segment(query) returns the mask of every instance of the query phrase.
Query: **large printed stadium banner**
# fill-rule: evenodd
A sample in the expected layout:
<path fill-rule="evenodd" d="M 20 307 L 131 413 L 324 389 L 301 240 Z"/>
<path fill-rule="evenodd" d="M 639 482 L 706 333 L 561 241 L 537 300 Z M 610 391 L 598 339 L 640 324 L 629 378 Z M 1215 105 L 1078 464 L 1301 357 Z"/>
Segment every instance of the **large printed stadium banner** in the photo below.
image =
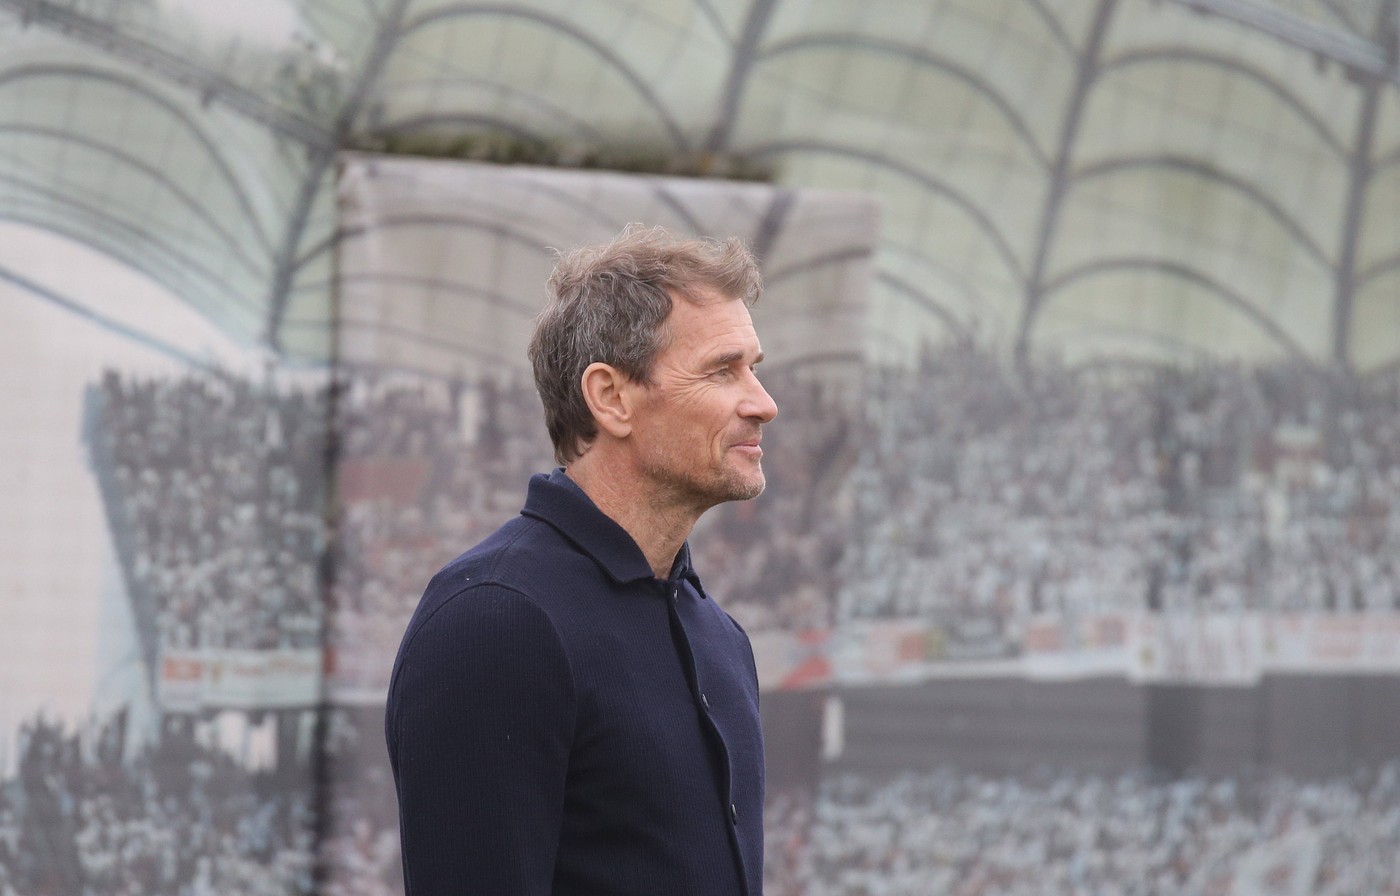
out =
<path fill-rule="evenodd" d="M 219 841 L 204 878 L 234 891 L 271 862 L 273 888 L 311 893 L 313 864 L 330 892 L 399 893 L 394 806 L 380 727 L 388 670 L 405 621 L 431 572 L 518 511 L 527 477 L 553 464 L 523 351 L 556 248 L 606 240 L 632 220 L 748 240 L 762 261 L 768 290 L 753 313 L 768 355 L 762 372 L 782 411 L 765 440 L 769 489 L 759 501 L 717 508 L 692 540 L 704 581 L 752 636 L 764 695 L 776 878 L 796 887 L 821 875 L 803 862 L 850 870 L 886 863 L 838 845 L 896 830 L 911 854 L 932 861 L 920 818 L 985 819 L 991 793 L 1004 819 L 1033 818 L 1026 836 L 1059 839 L 1053 805 L 1126 793 L 1103 808 L 1130 828 L 1178 791 L 1254 838 L 1222 862 L 1244 890 L 1283 871 L 1324 877 L 1333 865 L 1264 832 L 1256 805 L 1294 811 L 1314 792 L 1276 773 L 1325 774 L 1328 805 L 1361 805 L 1366 834 L 1344 840 L 1349 855 L 1393 855 L 1389 813 L 1397 800 L 1400 567 L 1400 374 L 1273 359 L 1075 367 L 1034 355 L 1018 367 L 990 344 L 932 339 L 909 365 L 874 358 L 865 331 L 877 222 L 875 204 L 858 194 L 349 155 L 340 171 L 335 316 L 297 318 L 336 334 L 333 365 L 275 363 L 238 345 L 149 282 L 130 289 L 161 323 L 160 338 L 138 343 L 98 321 L 72 331 L 56 305 L 25 304 L 7 344 L 37 383 L 25 401 L 5 396 L 19 439 L 0 442 L 26 489 L 9 507 L 14 657 L 50 642 L 72 646 L 73 670 L 46 655 L 22 666 L 54 672 L 38 685 L 19 675 L 6 695 L 3 807 L 17 814 L 21 857 L 1 867 L 34 892 L 118 891 L 96 844 L 154 816 L 194 850 L 206 829 L 256 816 L 266 837 Z M 31 233 L 5 247 L 49 261 L 53 283 L 83 294 L 88 254 Z M 153 858 L 170 844 L 133 839 L 119 848 L 149 864 L 153 891 L 202 873 Z M 1009 824 L 970 825 L 977 835 L 938 834 L 969 852 Z M 1344 816 L 1333 813 L 1298 835 L 1314 845 Z M 1394 880 L 1386 866 L 1367 860 L 1368 880 Z M 1165 788 L 1136 775 L 1177 774 Z M 910 887 L 943 878 L 923 867 Z M 48 891 L 30 885 L 62 868 Z"/>

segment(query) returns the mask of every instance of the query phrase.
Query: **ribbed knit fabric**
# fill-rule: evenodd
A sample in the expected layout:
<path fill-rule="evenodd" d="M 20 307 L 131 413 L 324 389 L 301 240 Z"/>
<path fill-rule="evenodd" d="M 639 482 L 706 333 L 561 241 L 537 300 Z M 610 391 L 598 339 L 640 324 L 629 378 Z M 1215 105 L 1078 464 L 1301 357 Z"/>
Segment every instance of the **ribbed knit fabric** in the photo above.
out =
<path fill-rule="evenodd" d="M 393 671 L 386 714 L 386 735 L 399 797 L 404 870 L 407 895 L 548 896 L 762 896 L 763 763 L 756 672 L 749 641 L 738 625 L 705 594 L 684 547 L 668 580 L 656 579 L 636 542 L 560 471 L 531 478 L 525 509 L 516 518 L 435 575 L 407 628 Z"/>

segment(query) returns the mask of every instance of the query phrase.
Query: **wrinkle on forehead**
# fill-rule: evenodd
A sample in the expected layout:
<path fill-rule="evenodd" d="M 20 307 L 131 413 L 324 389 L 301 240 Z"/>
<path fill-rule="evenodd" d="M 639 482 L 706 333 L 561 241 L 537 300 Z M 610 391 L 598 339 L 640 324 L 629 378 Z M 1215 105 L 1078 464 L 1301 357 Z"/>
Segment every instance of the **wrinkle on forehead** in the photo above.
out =
<path fill-rule="evenodd" d="M 659 358 L 657 368 L 689 378 L 702 378 L 714 371 L 747 361 L 751 365 L 763 356 L 752 327 L 736 326 L 711 337 L 706 334 L 697 335 L 693 339 L 679 342 Z"/>

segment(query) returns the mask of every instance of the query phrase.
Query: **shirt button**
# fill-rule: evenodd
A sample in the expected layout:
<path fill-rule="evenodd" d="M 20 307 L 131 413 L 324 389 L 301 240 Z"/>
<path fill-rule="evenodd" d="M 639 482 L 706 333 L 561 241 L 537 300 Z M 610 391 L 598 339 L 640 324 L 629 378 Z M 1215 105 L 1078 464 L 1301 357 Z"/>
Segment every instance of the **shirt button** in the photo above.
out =
<path fill-rule="evenodd" d="M 731 820 L 733 824 L 737 825 L 738 821 L 738 814 L 737 805 L 731 804 L 730 808 L 731 812 Z"/>
<path fill-rule="evenodd" d="M 710 708 L 710 704 L 707 697 L 704 693 L 701 693 L 700 698 L 703 707 L 708 711 Z"/>
<path fill-rule="evenodd" d="M 679 589 L 673 589 L 671 595 L 672 601 L 678 600 L 679 596 Z"/>

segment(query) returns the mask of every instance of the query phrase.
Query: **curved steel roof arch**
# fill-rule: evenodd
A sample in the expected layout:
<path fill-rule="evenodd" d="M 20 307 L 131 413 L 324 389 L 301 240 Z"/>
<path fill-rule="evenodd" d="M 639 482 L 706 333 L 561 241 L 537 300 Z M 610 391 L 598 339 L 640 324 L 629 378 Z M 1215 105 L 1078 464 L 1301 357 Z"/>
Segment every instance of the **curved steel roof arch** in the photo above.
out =
<path fill-rule="evenodd" d="M 863 162 L 877 168 L 885 169 L 912 180 L 929 191 L 948 200 L 967 215 L 993 246 L 1007 268 L 1018 281 L 1025 281 L 1025 271 L 1006 237 L 985 212 L 963 194 L 941 180 L 904 163 L 871 150 L 815 140 L 791 139 L 759 144 L 748 149 L 745 154 L 754 159 L 785 153 L 811 153 L 831 155 L 846 159 Z"/>
<path fill-rule="evenodd" d="M 191 134 L 219 172 L 260 243 L 267 251 L 272 252 L 272 243 L 252 205 L 251 200 L 240 181 L 218 147 L 189 114 L 173 101 L 134 78 L 95 67 L 70 64 L 31 63 L 0 71 L 0 87 L 29 78 L 48 77 L 90 79 L 104 85 L 123 88 L 132 95 L 147 100 L 169 115 Z"/>
<path fill-rule="evenodd" d="M 178 292 L 178 287 L 170 276 L 171 271 L 180 272 L 186 268 L 175 262 L 166 265 L 152 264 L 153 256 L 123 251 L 124 244 L 117 241 L 106 243 L 93 240 L 92 234 L 70 226 L 69 222 L 62 220 L 55 221 L 38 214 L 30 215 L 12 207 L 0 211 L 0 221 L 31 227 L 59 236 L 92 250 L 106 254 L 128 265 L 134 270 L 173 292 Z M 112 231 L 137 229 L 117 220 L 111 221 Z M 134 240 L 145 246 L 148 241 L 148 234 L 137 233 Z M 14 180 L 0 173 L 0 180 Z M 193 305 L 198 311 L 204 313 L 198 305 Z"/>
<path fill-rule="evenodd" d="M 1334 20 L 1352 30 L 1359 30 L 1361 26 L 1356 22 L 1347 14 L 1347 10 L 1343 8 L 1334 0 L 1318 0 L 1318 5 L 1324 10 L 1329 13 Z"/>
<path fill-rule="evenodd" d="M 571 209 L 607 230 L 615 230 L 627 223 L 596 203 L 561 186 L 550 177 L 529 180 L 532 193 L 549 197 L 563 207 Z M 684 212 L 688 221 L 694 220 L 674 196 L 660 196 L 664 188 L 664 181 L 656 181 L 660 185 L 654 192 L 660 201 L 675 209 L 678 214 Z M 465 218 L 457 219 L 472 226 L 483 224 L 487 220 L 479 217 Z M 537 248 L 549 249 L 549 242 L 542 239 Z M 312 250 L 323 251 L 327 247 L 317 246 Z M 478 204 L 489 212 L 492 208 L 484 204 Z M 554 171 L 569 170 L 561 167 L 549 170 Z M 580 173 L 585 169 L 577 169 Z"/>
<path fill-rule="evenodd" d="M 1325 121 L 1311 109 L 1283 82 L 1253 65 L 1236 58 L 1209 51 L 1182 48 L 1164 47 L 1160 48 L 1133 50 L 1107 58 L 1099 65 L 1102 71 L 1122 70 L 1131 67 L 1156 63 L 1168 64 L 1178 62 L 1203 65 L 1220 69 L 1230 74 L 1246 78 L 1277 98 L 1317 135 L 1341 158 L 1347 151 L 1341 139 L 1335 135 Z"/>
<path fill-rule="evenodd" d="M 1142 168 L 1157 168 L 1178 171 L 1219 183 L 1244 196 L 1278 224 L 1327 271 L 1335 273 L 1335 265 L 1322 248 L 1304 229 L 1301 223 L 1255 185 L 1235 175 L 1223 171 L 1204 161 L 1170 154 L 1125 157 L 1092 163 L 1073 172 L 1069 179 L 1075 185 L 1121 172 Z"/>
<path fill-rule="evenodd" d="M 765 289 L 789 278 L 807 273 L 824 267 L 867 258 L 871 256 L 873 249 L 867 246 L 854 246 L 830 251 L 793 262 L 764 276 Z"/>
<path fill-rule="evenodd" d="M 1381 279 L 1390 274 L 1400 273 L 1400 252 L 1387 256 L 1359 271 L 1356 277 L 1357 286 L 1366 287 L 1372 280 Z"/>
<path fill-rule="evenodd" d="M 416 377 L 445 382 L 461 379 L 465 374 L 459 369 L 449 373 L 438 369 L 431 369 L 423 365 L 404 363 L 364 362 L 346 358 L 338 361 L 337 370 L 347 376 L 363 376 L 372 377 L 385 374 L 408 374 Z M 524 379 L 520 371 L 506 371 L 502 378 L 500 371 L 504 364 L 504 359 L 488 358 L 495 365 L 491 371 L 474 371 L 470 374 L 478 383 L 488 378 L 499 382 L 503 379 L 512 386 L 517 385 Z"/>
<path fill-rule="evenodd" d="M 702 13 L 718 37 L 722 39 L 732 47 L 734 43 L 734 37 L 727 33 L 724 27 L 724 23 L 718 11 L 709 0 L 691 0 Z"/>
<path fill-rule="evenodd" d="M 8 7 L 24 27 L 36 24 L 133 64 L 157 76 L 167 84 L 176 85 L 198 95 L 203 105 L 215 102 L 280 136 L 327 151 L 335 139 L 330 122 L 322 120 L 319 113 L 301 103 L 279 103 L 267 95 L 278 86 L 275 73 L 271 83 L 249 83 L 231 70 L 238 47 L 212 48 L 191 30 L 169 28 L 158 10 L 160 5 L 182 5 L 188 0 L 0 0 L 0 9 Z M 90 12 L 80 8 L 101 4 L 111 7 L 145 7 L 146 21 L 126 20 L 121 13 Z M 289 0 L 303 5 L 308 0 Z"/>
<path fill-rule="evenodd" d="M 991 308 L 990 303 L 985 293 L 962 273 L 948 264 L 943 263 L 934 258 L 898 244 L 892 244 L 881 248 L 886 251 L 902 254 L 916 263 L 929 269 L 937 276 L 950 282 L 974 308 Z"/>
<path fill-rule="evenodd" d="M 571 208 L 585 218 L 610 231 L 618 230 L 627 222 L 609 213 L 597 204 L 566 190 L 549 178 L 542 178 L 531 181 L 531 189 L 538 194 L 548 196 L 565 208 Z M 540 245 L 548 248 L 547 242 Z"/>
<path fill-rule="evenodd" d="M 211 215 L 205 206 L 181 187 L 162 170 L 125 151 L 89 137 L 55 128 L 4 124 L 0 122 L 0 134 L 7 132 L 45 137 L 83 148 L 115 160 L 138 172 L 164 189 L 223 241 L 222 247 L 231 250 L 232 256 L 251 273 L 258 274 L 262 272 L 258 264 L 232 234 Z"/>
<path fill-rule="evenodd" d="M 530 316 L 535 316 L 540 308 L 530 307 L 506 294 L 459 281 L 436 277 L 384 271 L 346 273 L 340 277 L 340 284 L 378 283 L 416 287 L 439 293 L 455 294 L 467 298 L 478 298 L 492 306 Z"/>
<path fill-rule="evenodd" d="M 874 364 L 878 366 L 908 364 L 915 358 L 920 345 L 929 344 L 929 335 L 919 332 L 912 332 L 907 328 L 889 323 L 884 320 L 875 320 L 868 323 L 865 328 L 864 339 L 867 345 L 871 347 Z"/>
<path fill-rule="evenodd" d="M 683 151 L 691 149 L 691 145 L 679 125 L 645 80 L 608 46 L 562 18 L 533 10 L 499 4 L 451 4 L 405 20 L 397 32 L 396 38 L 401 39 L 420 29 L 446 19 L 473 16 L 491 16 L 503 18 L 518 18 L 531 21 L 569 37 L 587 49 L 625 80 L 653 111 L 671 138 L 676 148 Z"/>
<path fill-rule="evenodd" d="M 206 370 L 211 369 L 211 365 L 182 349 L 100 314 L 71 298 L 21 275 L 10 269 L 0 265 L 0 280 L 119 335 L 135 343 L 152 349 L 194 368 Z"/>
<path fill-rule="evenodd" d="M 9 219 L 60 234 L 81 244 L 121 259 L 165 286 L 183 295 L 178 282 L 167 273 L 161 273 L 148 266 L 147 255 L 140 252 L 123 250 L 125 243 L 94 240 L 94 234 L 126 233 L 134 245 L 144 249 L 155 247 L 172 260 L 172 270 L 177 273 L 192 272 L 214 285 L 238 306 L 251 311 L 259 311 L 259 306 L 229 285 L 227 279 L 149 230 L 97 207 L 14 176 L 0 173 L 0 181 L 6 181 L 24 190 L 43 196 L 50 203 L 43 208 L 50 211 L 57 207 L 68 206 L 77 210 L 83 219 L 101 222 L 103 227 L 84 231 L 61 221 L 55 221 L 39 216 L 23 216 L 13 209 L 0 211 L 0 220 Z M 195 307 L 208 317 L 208 309 L 192 302 Z"/>
<path fill-rule="evenodd" d="M 1063 23 L 1052 13 L 1043 0 L 1028 0 L 1029 6 L 1043 22 L 1055 42 L 1072 57 L 1077 56 L 1078 51 L 1072 39 L 1064 29 Z"/>
<path fill-rule="evenodd" d="M 901 277 L 886 271 L 882 271 L 876 274 L 876 281 L 885 284 L 925 311 L 931 314 L 962 339 L 970 336 L 970 331 L 956 316 L 953 312 L 924 291 Z"/>
<path fill-rule="evenodd" d="M 467 85 L 476 88 L 498 91 L 515 101 L 535 107 L 537 112 L 551 119 L 567 118 L 573 122 L 573 127 L 589 139 L 601 143 L 606 142 L 606 135 L 571 110 L 548 100 L 533 92 L 482 77 L 433 77 L 407 79 L 395 82 L 395 88 L 407 89 L 432 88 L 443 86 L 452 87 Z M 382 131 L 401 132 L 416 126 L 431 126 L 438 123 L 437 119 L 442 119 L 444 123 L 451 123 L 458 115 L 466 113 L 441 112 L 435 114 L 429 113 L 400 121 L 390 118 L 387 124 L 375 124 L 374 133 Z"/>
<path fill-rule="evenodd" d="M 941 72 L 966 85 L 989 102 L 1001 115 L 1041 167 L 1048 170 L 1050 165 L 1049 157 L 1019 111 L 987 81 L 972 70 L 922 49 L 895 41 L 853 34 L 831 33 L 817 33 L 776 42 L 760 52 L 760 58 L 765 61 L 782 55 L 816 49 L 851 48 L 886 54 L 912 62 L 918 67 Z"/>
<path fill-rule="evenodd" d="M 350 315 L 339 319 L 336 324 L 339 329 L 360 330 L 386 334 L 416 345 L 451 351 L 455 354 L 481 356 L 504 367 L 515 367 L 520 362 L 516 358 L 494 350 L 480 340 L 460 342 L 381 321 L 368 321 Z M 409 368 L 426 372 L 433 372 L 429 366 Z M 375 369 L 383 369 L 383 363 L 375 362 Z"/>
<path fill-rule="evenodd" d="M 170 269 L 183 270 L 176 265 L 154 265 L 149 257 L 143 257 L 139 253 L 118 251 L 111 246 L 95 242 L 86 234 L 74 231 L 63 223 L 25 215 L 21 213 L 0 212 L 0 222 L 8 222 L 35 228 L 71 241 L 76 244 L 106 254 L 182 298 L 186 297 L 169 276 Z M 222 321 L 209 313 L 211 307 L 226 309 L 237 312 L 254 321 L 259 313 L 257 309 L 238 306 L 229 303 L 211 306 L 188 301 L 188 306 L 202 318 L 225 332 L 229 332 L 226 319 Z"/>
<path fill-rule="evenodd" d="M 610 214 L 597 204 L 552 182 L 548 177 L 530 183 L 533 192 L 550 197 L 562 206 L 571 209 L 609 231 L 620 229 L 626 222 Z M 361 226 L 341 228 L 344 232 L 331 235 L 327 240 L 312 246 L 296 261 L 294 268 L 299 269 L 319 254 L 349 239 L 355 238 L 391 219 L 395 226 L 411 226 L 414 222 L 407 217 L 396 218 L 392 216 Z M 474 228 L 492 226 L 489 218 L 442 215 L 437 223 L 464 225 Z M 548 239 L 532 244 L 523 230 L 513 227 L 511 233 L 519 238 L 515 241 L 547 252 L 551 248 Z M 425 218 L 424 223 L 436 223 Z M 684 208 L 677 203 L 677 210 Z"/>
<path fill-rule="evenodd" d="M 310 247 L 294 261 L 293 268 L 299 269 L 321 254 L 352 240 L 361 238 L 373 232 L 391 229 L 414 227 L 458 228 L 485 231 L 538 252 L 544 253 L 546 244 L 511 226 L 493 220 L 446 214 L 407 214 L 385 216 L 367 224 L 338 228 L 329 236 Z"/>
<path fill-rule="evenodd" d="M 669 190 L 664 182 L 658 182 L 652 192 L 658 201 L 677 215 L 693 233 L 698 233 L 704 230 L 702 223 L 694 214 L 691 209 Z"/>
<path fill-rule="evenodd" d="M 1078 281 L 1103 274 L 1128 271 L 1160 273 L 1192 284 L 1212 294 L 1253 323 L 1295 358 L 1307 358 L 1307 352 L 1275 322 L 1250 302 L 1248 298 L 1192 266 L 1172 260 L 1145 256 L 1124 256 L 1093 261 L 1075 267 L 1060 274 L 1046 282 L 1042 295 L 1041 312 L 1052 301 L 1056 293 Z"/>
<path fill-rule="evenodd" d="M 1398 147 L 1375 161 L 1371 166 L 1372 174 L 1393 166 L 1400 167 L 1400 147 Z"/>

